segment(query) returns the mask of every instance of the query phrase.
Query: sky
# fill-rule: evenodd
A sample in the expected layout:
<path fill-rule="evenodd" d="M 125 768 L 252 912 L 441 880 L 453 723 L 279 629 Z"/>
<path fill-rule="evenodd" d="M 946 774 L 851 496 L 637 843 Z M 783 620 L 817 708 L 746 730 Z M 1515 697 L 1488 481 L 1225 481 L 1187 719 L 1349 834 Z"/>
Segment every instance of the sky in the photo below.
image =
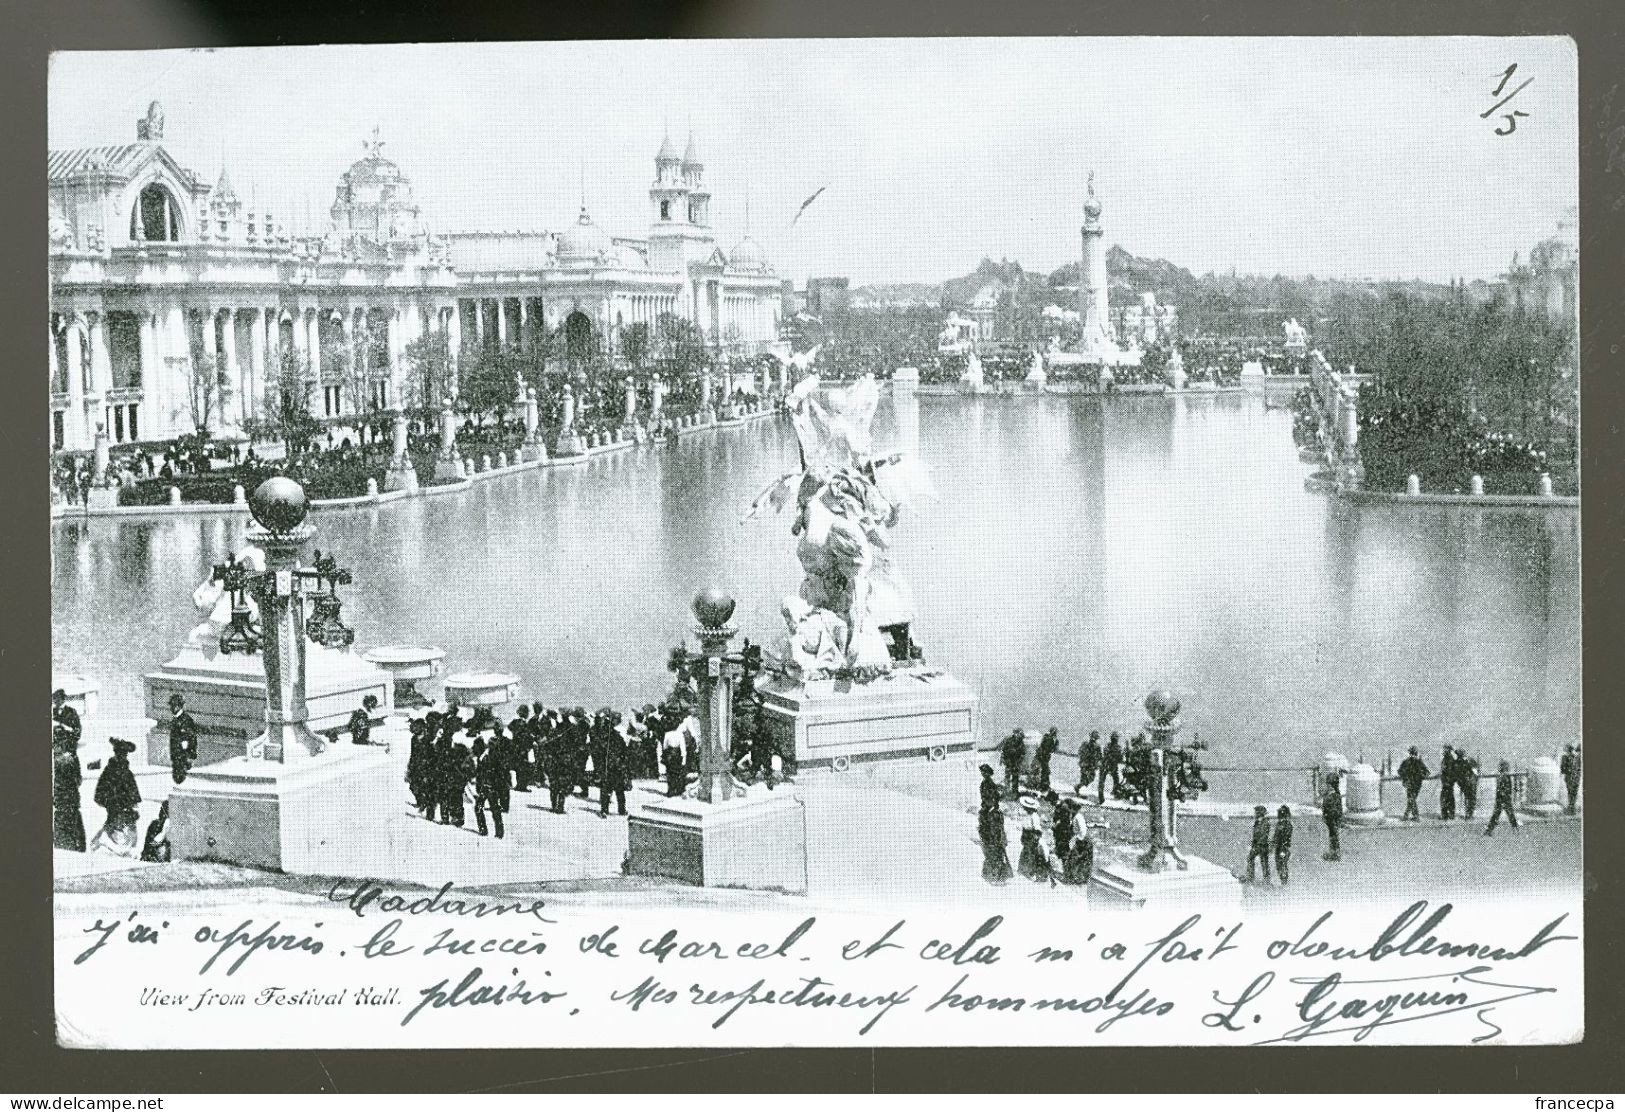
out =
<path fill-rule="evenodd" d="M 1203 271 L 1372 278 L 1494 278 L 1578 203 L 1576 60 L 1569 40 L 1552 38 L 1267 39 L 1075 38 L 684 41 L 306 47 L 54 54 L 48 82 L 51 149 L 131 142 L 149 100 L 163 103 L 169 151 L 212 183 L 225 165 L 240 196 L 296 227 L 323 228 L 336 183 L 376 126 L 435 231 L 557 230 L 574 221 L 584 196 L 593 219 L 615 236 L 647 234 L 654 155 L 667 128 L 680 151 L 692 128 L 712 195 L 713 226 L 725 251 L 750 231 L 783 276 L 846 275 L 856 284 L 944 280 L 970 271 L 984 255 L 1044 272 L 1077 258 L 1088 171 L 1095 171 L 1107 244 Z M 1495 135 L 1513 109 L 1525 112 L 1510 135 Z M 1507 105 L 1486 119 L 1481 114 L 1532 77 Z M 792 227 L 798 205 L 826 189 Z"/>

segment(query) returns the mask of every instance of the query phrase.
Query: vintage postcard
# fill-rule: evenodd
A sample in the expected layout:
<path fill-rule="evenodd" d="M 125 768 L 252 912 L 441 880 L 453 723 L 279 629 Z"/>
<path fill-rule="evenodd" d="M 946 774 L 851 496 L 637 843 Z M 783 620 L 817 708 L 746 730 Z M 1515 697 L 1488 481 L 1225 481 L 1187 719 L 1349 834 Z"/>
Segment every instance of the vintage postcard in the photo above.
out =
<path fill-rule="evenodd" d="M 55 54 L 48 79 L 55 994 L 58 1043 L 79 1048 L 1541 1044 L 1584 1037 L 1576 50 L 1567 38 L 834 40 L 421 45 Z"/>

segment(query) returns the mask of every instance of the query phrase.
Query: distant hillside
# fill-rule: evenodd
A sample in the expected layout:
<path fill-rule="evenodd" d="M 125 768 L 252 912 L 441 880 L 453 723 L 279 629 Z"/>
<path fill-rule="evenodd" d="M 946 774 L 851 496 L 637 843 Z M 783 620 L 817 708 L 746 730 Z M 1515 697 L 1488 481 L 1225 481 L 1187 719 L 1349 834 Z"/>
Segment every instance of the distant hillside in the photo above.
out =
<path fill-rule="evenodd" d="M 1325 279 L 1208 273 L 1200 276 L 1163 258 L 1141 258 L 1115 245 L 1106 252 L 1111 305 L 1133 305 L 1146 293 L 1153 293 L 1159 303 L 1177 305 L 1182 321 L 1191 328 L 1244 332 L 1254 324 L 1272 333 L 1290 316 L 1308 323 L 1328 313 L 1335 300 L 1348 297 L 1363 298 L 1400 291 L 1419 297 L 1449 294 L 1449 285 L 1416 281 L 1372 283 Z M 938 284 L 910 283 L 867 286 L 852 290 L 853 305 L 922 305 L 966 310 L 981 290 L 991 287 L 1010 309 L 1039 308 L 1051 304 L 1073 305 L 1080 276 L 1081 263 L 1071 261 L 1046 275 L 1025 270 L 1018 261 L 983 259 L 973 272 Z M 1475 288 L 1475 299 L 1488 296 Z"/>

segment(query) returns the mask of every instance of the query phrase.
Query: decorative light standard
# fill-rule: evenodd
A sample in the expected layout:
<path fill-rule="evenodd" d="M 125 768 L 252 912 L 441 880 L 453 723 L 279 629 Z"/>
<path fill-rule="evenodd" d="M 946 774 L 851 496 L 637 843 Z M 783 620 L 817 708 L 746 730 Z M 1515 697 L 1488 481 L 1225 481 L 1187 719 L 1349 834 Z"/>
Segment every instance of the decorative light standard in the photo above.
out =
<path fill-rule="evenodd" d="M 729 800 L 734 793 L 730 764 L 734 683 L 742 672 L 743 657 L 727 652 L 728 643 L 737 631 L 729 622 L 735 609 L 735 600 L 720 589 L 708 588 L 696 596 L 690 608 L 700 623 L 695 632 L 700 642 L 701 665 L 696 675 L 701 726 L 700 768 L 696 791 L 697 799 L 706 803 Z"/>
<path fill-rule="evenodd" d="M 1198 776 L 1187 775 L 1188 749 L 1174 747 L 1171 740 L 1179 730 L 1180 700 L 1166 689 L 1150 692 L 1143 704 L 1149 719 L 1145 726 L 1151 737 L 1149 761 L 1145 785 L 1151 832 L 1151 845 L 1138 860 L 1139 867 L 1150 872 L 1161 872 L 1171 863 L 1179 870 L 1187 870 L 1190 864 L 1178 848 L 1176 825 L 1176 803 L 1190 790 L 1198 791 L 1204 786 Z M 1204 746 L 1194 741 L 1188 750 L 1200 750 Z"/>
<path fill-rule="evenodd" d="M 267 571 L 246 580 L 262 615 L 259 639 L 263 657 L 267 697 L 265 733 L 248 744 L 247 755 L 281 763 L 316 755 L 326 746 L 309 728 L 306 698 L 306 636 L 327 646 L 348 645 L 355 635 L 339 621 L 338 582 L 349 583 L 350 575 L 329 558 L 314 569 L 300 568 L 303 552 L 316 530 L 304 522 L 309 508 L 301 485 L 280 475 L 264 481 L 250 497 L 249 504 L 256 526 L 248 531 L 248 540 L 266 553 Z M 304 604 L 306 582 L 330 582 L 329 591 L 317 597 L 317 611 L 307 633 Z M 233 629 L 238 625 L 234 604 Z"/>

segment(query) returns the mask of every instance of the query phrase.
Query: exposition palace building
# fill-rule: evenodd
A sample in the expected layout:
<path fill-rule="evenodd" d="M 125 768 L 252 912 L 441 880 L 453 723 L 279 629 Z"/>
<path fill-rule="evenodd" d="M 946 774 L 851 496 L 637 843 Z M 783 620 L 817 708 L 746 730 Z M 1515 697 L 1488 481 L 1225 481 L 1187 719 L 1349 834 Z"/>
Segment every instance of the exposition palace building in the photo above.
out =
<path fill-rule="evenodd" d="M 428 332 L 445 334 L 454 355 L 474 345 L 531 345 L 560 330 L 614 356 L 626 327 L 670 313 L 689 319 L 718 353 L 753 355 L 778 338 L 781 285 L 757 244 L 748 237 L 726 255 L 714 241 L 702 165 L 693 143 L 679 156 L 667 138 L 656 157 L 649 232 L 640 238 L 610 236 L 582 210 L 576 223 L 560 233 L 431 234 L 398 165 L 382 156 L 376 133 L 364 157 L 340 175 L 325 235 L 293 235 L 273 214 L 246 209 L 225 172 L 211 188 L 163 147 L 164 117 L 156 101 L 137 125 L 136 143 L 49 152 L 51 442 L 54 449 L 88 450 L 101 424 L 113 443 L 166 440 L 197 428 L 200 404 L 211 406 L 210 428 L 227 430 L 260 413 L 285 351 L 297 353 L 307 370 L 313 413 L 330 417 L 355 410 L 355 394 L 338 383 L 364 376 L 368 404 L 386 408 L 401 402 L 404 349 Z M 198 368 L 215 368 L 222 387 L 210 397 Z"/>

